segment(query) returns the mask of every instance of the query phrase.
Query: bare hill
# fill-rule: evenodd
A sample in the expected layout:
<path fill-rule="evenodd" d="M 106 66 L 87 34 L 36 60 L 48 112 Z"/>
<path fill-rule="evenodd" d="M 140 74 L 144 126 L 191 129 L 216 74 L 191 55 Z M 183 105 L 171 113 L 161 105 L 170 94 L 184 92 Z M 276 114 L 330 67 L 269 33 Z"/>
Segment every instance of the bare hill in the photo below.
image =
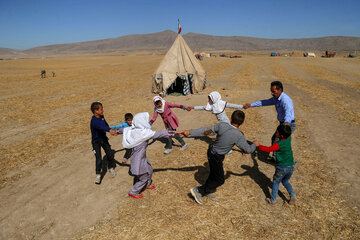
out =
<path fill-rule="evenodd" d="M 0 58 L 9 57 L 9 56 L 14 57 L 19 57 L 27 55 L 26 54 L 22 52 L 24 51 L 14 49 L 6 48 L 0 48 Z"/>
<path fill-rule="evenodd" d="M 242 51 L 246 50 L 250 51 L 269 50 L 304 50 L 302 51 L 316 50 L 351 51 L 358 50 L 360 49 L 360 37 L 344 37 L 340 36 L 316 38 L 292 39 L 268 39 L 248 37 L 233 36 L 229 37 L 207 35 L 192 33 L 187 33 L 184 37 L 187 42 L 192 48 L 199 49 L 228 50 Z"/>
<path fill-rule="evenodd" d="M 340 36 L 316 38 L 292 39 L 268 39 L 236 36 L 226 37 L 192 33 L 184 34 L 185 40 L 194 51 L 211 50 L 255 51 L 268 50 L 296 50 L 305 51 L 316 50 L 349 51 L 360 50 L 360 37 L 344 37 Z M 169 30 L 150 34 L 143 34 L 129 35 L 116 38 L 67 44 L 62 44 L 43 46 L 32 48 L 22 51 L 9 49 L 5 50 L 0 49 L 0 56 L 16 56 L 23 55 L 30 56 L 68 54 L 97 53 L 103 53 L 121 51 L 158 50 L 167 50 L 171 45 L 176 37 L 177 33 Z"/>

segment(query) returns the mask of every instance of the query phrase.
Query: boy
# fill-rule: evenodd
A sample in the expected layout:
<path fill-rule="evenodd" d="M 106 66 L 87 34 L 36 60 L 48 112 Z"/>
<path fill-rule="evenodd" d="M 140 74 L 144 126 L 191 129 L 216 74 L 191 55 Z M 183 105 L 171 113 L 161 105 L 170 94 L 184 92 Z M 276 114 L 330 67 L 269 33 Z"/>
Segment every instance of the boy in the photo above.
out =
<path fill-rule="evenodd" d="M 220 122 L 213 126 L 179 132 L 182 136 L 205 136 L 215 132 L 217 135 L 214 143 L 209 146 L 207 153 L 208 160 L 210 168 L 210 173 L 204 185 L 190 189 L 190 191 L 196 202 L 202 205 L 202 196 L 207 196 L 211 198 L 216 198 L 215 194 L 216 188 L 222 185 L 225 181 L 223 163 L 225 156 L 232 148 L 235 145 L 246 153 L 250 153 L 254 152 L 256 148 L 255 144 L 248 144 L 243 134 L 238 129 L 245 119 L 245 114 L 240 109 L 233 112 L 231 119 L 231 124 L 224 122 Z"/>
<path fill-rule="evenodd" d="M 91 131 L 92 137 L 92 145 L 96 160 L 96 173 L 95 184 L 101 184 L 101 172 L 102 164 L 101 147 L 103 148 L 106 154 L 108 162 L 108 166 L 111 176 L 115 177 L 116 174 L 114 168 L 115 167 L 114 152 L 111 148 L 106 135 L 106 132 L 110 132 L 113 136 L 117 134 L 115 129 L 111 129 L 105 119 L 103 114 L 104 112 L 102 104 L 99 102 L 93 102 L 91 105 L 91 110 L 93 114 L 90 124 Z"/>
<path fill-rule="evenodd" d="M 109 127 L 112 129 L 116 129 L 130 127 L 132 125 L 133 115 L 130 113 L 126 113 L 124 117 L 125 119 L 125 121 L 121 124 L 114 126 Z M 127 149 L 125 148 L 126 151 L 123 158 L 122 162 L 125 164 L 130 157 L 132 152 L 132 149 Z"/>
<path fill-rule="evenodd" d="M 293 154 L 291 146 L 291 138 L 290 136 L 292 131 L 289 125 L 280 124 L 277 128 L 275 135 L 279 140 L 274 143 L 271 147 L 267 147 L 259 144 L 259 142 L 255 140 L 254 143 L 260 151 L 269 152 L 276 151 L 276 169 L 273 178 L 273 185 L 272 189 L 271 198 L 266 198 L 266 201 L 270 204 L 275 204 L 278 192 L 280 181 L 287 190 L 290 196 L 289 204 L 296 204 L 296 195 L 289 181 L 293 173 L 294 169 L 294 161 Z"/>

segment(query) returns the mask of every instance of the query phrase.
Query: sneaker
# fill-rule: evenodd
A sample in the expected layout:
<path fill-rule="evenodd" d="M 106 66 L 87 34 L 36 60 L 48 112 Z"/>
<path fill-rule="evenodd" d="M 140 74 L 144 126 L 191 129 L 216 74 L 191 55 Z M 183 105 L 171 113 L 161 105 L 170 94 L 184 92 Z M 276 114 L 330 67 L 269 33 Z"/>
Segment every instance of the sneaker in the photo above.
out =
<path fill-rule="evenodd" d="M 145 188 L 148 189 L 152 190 L 156 188 L 154 184 L 151 185 Z"/>
<path fill-rule="evenodd" d="M 186 150 L 189 146 L 186 142 L 185 145 L 183 145 L 180 149 L 180 151 L 182 151 Z"/>
<path fill-rule="evenodd" d="M 135 194 L 135 195 L 128 193 L 128 196 L 138 199 L 143 198 L 143 195 L 141 194 Z"/>
<path fill-rule="evenodd" d="M 232 150 L 231 150 L 225 155 L 232 156 Z"/>
<path fill-rule="evenodd" d="M 190 191 L 195 200 L 198 204 L 202 204 L 203 203 L 202 198 L 202 196 L 197 187 L 190 189 Z"/>
<path fill-rule="evenodd" d="M 109 168 L 109 171 L 112 177 L 115 177 L 116 176 L 116 172 L 115 172 L 114 168 Z"/>
<path fill-rule="evenodd" d="M 289 204 L 294 205 L 296 204 L 296 197 L 294 196 L 292 197 L 290 197 L 290 199 Z"/>
<path fill-rule="evenodd" d="M 211 199 L 216 199 L 216 195 L 213 193 L 208 193 L 203 196 L 205 196 L 210 198 Z"/>
<path fill-rule="evenodd" d="M 95 178 L 95 182 L 94 180 L 95 184 L 100 184 L 101 182 L 101 174 L 97 174 Z"/>
<path fill-rule="evenodd" d="M 166 149 L 164 152 L 164 154 L 169 154 L 174 150 L 170 149 Z"/>
<path fill-rule="evenodd" d="M 273 205 L 277 202 L 274 202 L 270 199 L 272 198 L 267 198 L 265 199 L 268 204 Z"/>

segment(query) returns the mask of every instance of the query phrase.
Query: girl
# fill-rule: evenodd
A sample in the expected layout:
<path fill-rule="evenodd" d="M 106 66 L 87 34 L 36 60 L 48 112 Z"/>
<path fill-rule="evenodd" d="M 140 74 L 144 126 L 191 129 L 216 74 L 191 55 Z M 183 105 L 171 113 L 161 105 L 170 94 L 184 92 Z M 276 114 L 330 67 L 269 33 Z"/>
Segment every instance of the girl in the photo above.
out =
<path fill-rule="evenodd" d="M 179 125 L 179 123 L 178 119 L 174 113 L 172 112 L 170 108 L 180 108 L 184 110 L 187 109 L 184 105 L 181 105 L 169 103 L 159 96 L 155 96 L 153 99 L 153 102 L 155 106 L 154 110 L 154 114 L 150 122 L 151 126 L 154 123 L 158 116 L 159 113 L 162 118 L 166 129 L 170 131 L 175 131 Z M 172 143 L 173 145 L 172 139 L 168 136 L 167 141 L 165 148 L 164 154 L 168 154 L 172 152 Z M 180 142 L 182 146 L 179 150 L 183 151 L 188 148 L 188 144 L 184 142 L 184 141 L 178 134 L 174 134 L 176 140 Z"/>
<path fill-rule="evenodd" d="M 191 109 L 198 110 L 205 110 L 215 114 L 219 122 L 225 122 L 229 124 L 231 124 L 229 119 L 225 111 L 225 108 L 242 109 L 244 105 L 239 105 L 228 103 L 222 100 L 221 97 L 220 93 L 216 91 L 212 91 L 208 96 L 208 102 L 206 106 L 201 106 L 189 107 L 190 111 Z M 227 155 L 232 155 L 232 150 L 229 151 Z"/>
<path fill-rule="evenodd" d="M 208 102 L 206 106 L 201 106 L 189 107 L 190 109 L 199 110 L 205 110 L 215 114 L 219 122 L 226 122 L 230 124 L 230 121 L 227 115 L 226 116 L 225 108 L 242 109 L 244 105 L 239 105 L 228 103 L 222 100 L 221 97 L 220 93 L 216 91 L 212 91 L 208 96 Z"/>
<path fill-rule="evenodd" d="M 135 177 L 135 182 L 132 188 L 128 194 L 131 197 L 139 199 L 144 196 L 140 193 L 145 189 L 155 189 L 155 185 L 152 182 L 152 177 L 153 169 L 149 161 L 146 156 L 146 150 L 149 139 L 154 139 L 173 136 L 174 132 L 162 131 L 152 131 L 149 122 L 149 115 L 146 111 L 142 113 L 139 113 L 134 116 L 131 126 L 126 128 L 119 128 L 116 133 L 123 134 L 123 138 L 122 143 L 124 148 L 133 149 L 131 156 L 131 172 Z"/>

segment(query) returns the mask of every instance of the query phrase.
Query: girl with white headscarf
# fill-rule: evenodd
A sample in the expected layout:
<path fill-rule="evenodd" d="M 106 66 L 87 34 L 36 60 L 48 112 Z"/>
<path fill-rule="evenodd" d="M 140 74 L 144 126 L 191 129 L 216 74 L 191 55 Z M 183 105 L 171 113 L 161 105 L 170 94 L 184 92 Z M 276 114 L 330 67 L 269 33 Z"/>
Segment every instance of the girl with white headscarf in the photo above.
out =
<path fill-rule="evenodd" d="M 135 115 L 133 119 L 131 127 L 123 128 L 118 129 L 116 133 L 123 134 L 123 138 L 122 143 L 124 148 L 132 148 L 133 150 L 131 156 L 131 172 L 135 177 L 136 182 L 131 189 L 128 194 L 131 197 L 137 198 L 141 198 L 144 196 L 140 193 L 146 189 L 155 189 L 155 185 L 152 182 L 152 177 L 153 169 L 149 161 L 146 156 L 146 151 L 148 144 L 148 140 L 160 138 L 173 136 L 173 132 L 165 131 L 152 131 L 149 122 L 149 115 L 146 111 Z"/>
<path fill-rule="evenodd" d="M 178 128 L 179 124 L 179 121 L 175 114 L 172 112 L 171 108 L 179 108 L 185 110 L 187 109 L 186 106 L 177 104 L 173 104 L 165 101 L 164 99 L 159 96 L 155 96 L 153 99 L 154 107 L 154 113 L 153 117 L 150 121 L 151 125 L 157 118 L 159 114 L 162 118 L 166 129 L 170 131 L 174 131 Z M 174 135 L 174 136 L 176 140 L 180 142 L 181 146 L 180 151 L 184 151 L 188 148 L 188 144 L 177 134 Z M 172 152 L 172 147 L 173 143 L 171 138 L 167 138 L 167 142 L 165 148 L 164 154 L 168 154 Z M 189 108 L 188 111 L 190 110 Z"/>
<path fill-rule="evenodd" d="M 208 96 L 208 102 L 206 106 L 198 106 L 190 107 L 191 109 L 198 110 L 205 110 L 215 114 L 219 122 L 226 122 L 230 124 L 230 121 L 225 111 L 226 108 L 238 109 L 242 109 L 244 105 L 239 105 L 226 102 L 221 99 L 221 96 L 219 92 L 215 91 L 212 91 Z"/>

